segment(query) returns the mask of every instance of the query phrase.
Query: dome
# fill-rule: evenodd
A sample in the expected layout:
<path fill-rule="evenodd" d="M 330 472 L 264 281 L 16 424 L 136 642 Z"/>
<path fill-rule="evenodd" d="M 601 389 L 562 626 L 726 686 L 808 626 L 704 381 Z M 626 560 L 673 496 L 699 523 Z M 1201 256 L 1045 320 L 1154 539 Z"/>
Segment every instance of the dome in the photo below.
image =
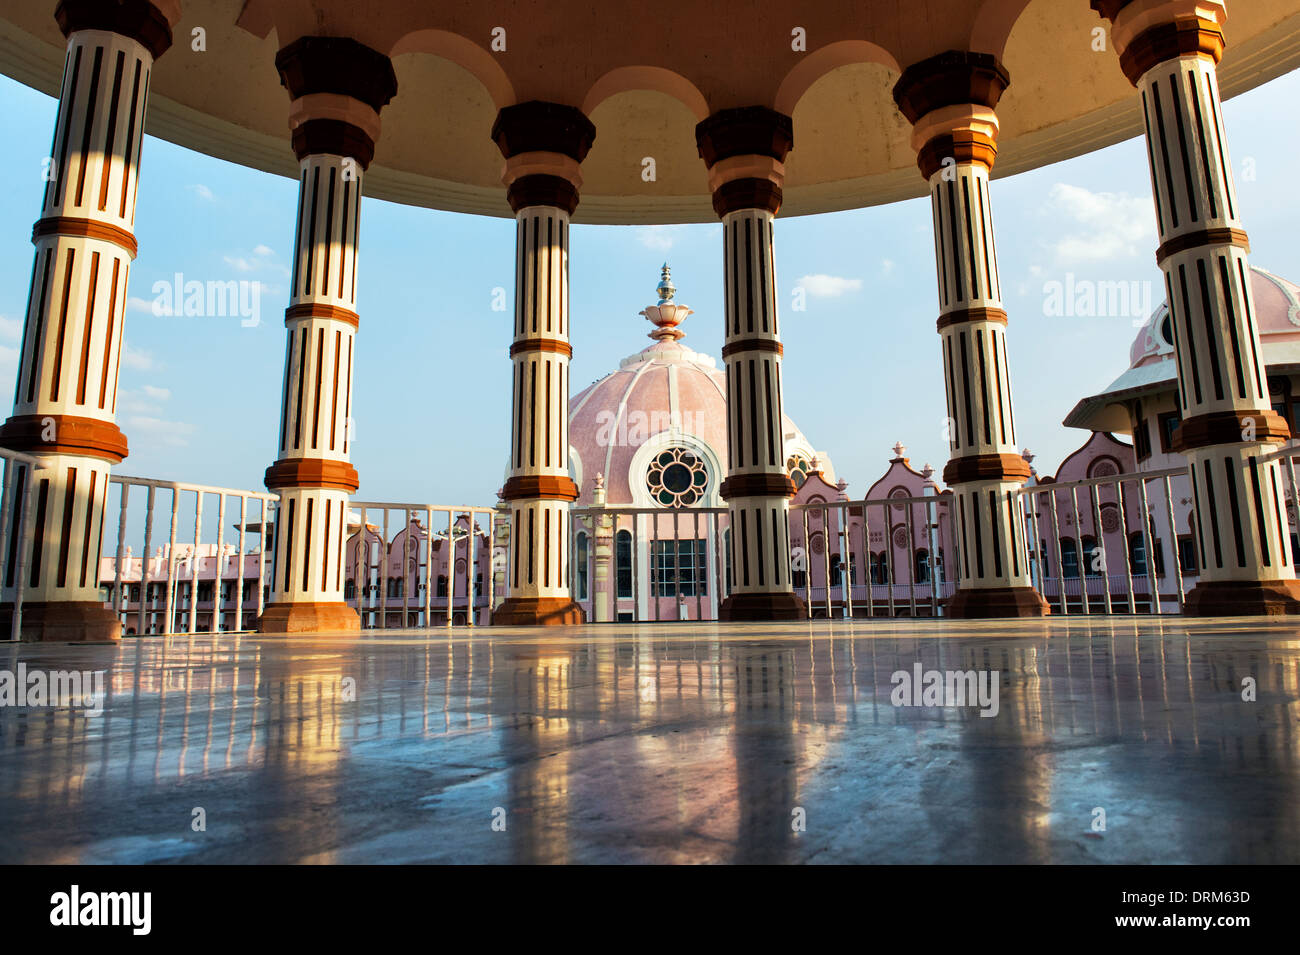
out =
<path fill-rule="evenodd" d="M 1257 321 L 1262 343 L 1300 340 L 1300 287 L 1261 268 L 1251 266 L 1251 287 Z M 1162 302 L 1139 331 L 1130 348 L 1130 369 L 1173 358 L 1173 343 L 1167 302 Z"/>
<path fill-rule="evenodd" d="M 595 475 L 603 475 L 608 506 L 723 506 L 718 491 L 727 469 L 726 375 L 715 358 L 684 346 L 681 324 L 694 311 L 675 301 L 670 269 L 665 263 L 657 292 L 660 299 L 640 312 L 655 327 L 648 333 L 653 344 L 623 359 L 618 368 L 569 399 L 571 473 L 580 490 L 579 506 L 591 505 Z M 834 473 L 826 454 L 816 451 L 788 417 L 783 415 L 784 453 L 795 468 L 816 456 L 832 482 Z"/>

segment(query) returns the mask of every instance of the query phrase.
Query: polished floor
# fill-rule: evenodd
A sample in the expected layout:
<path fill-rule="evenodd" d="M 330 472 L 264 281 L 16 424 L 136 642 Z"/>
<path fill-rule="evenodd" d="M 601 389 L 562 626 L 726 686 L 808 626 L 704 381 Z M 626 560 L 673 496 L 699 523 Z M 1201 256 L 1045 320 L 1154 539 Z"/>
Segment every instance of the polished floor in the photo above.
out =
<path fill-rule="evenodd" d="M 0 670 L 107 670 L 103 714 L 91 717 L 70 708 L 0 706 L 0 863 L 474 862 L 1273 863 L 1300 861 L 1300 619 L 1210 621 L 1073 617 L 1031 623 L 863 620 L 772 625 L 675 624 L 538 630 L 446 630 L 356 638 L 160 637 L 130 639 L 116 648 L 0 644 Z M 998 715 L 984 718 L 974 706 L 894 706 L 892 674 L 921 670 L 997 672 Z"/>

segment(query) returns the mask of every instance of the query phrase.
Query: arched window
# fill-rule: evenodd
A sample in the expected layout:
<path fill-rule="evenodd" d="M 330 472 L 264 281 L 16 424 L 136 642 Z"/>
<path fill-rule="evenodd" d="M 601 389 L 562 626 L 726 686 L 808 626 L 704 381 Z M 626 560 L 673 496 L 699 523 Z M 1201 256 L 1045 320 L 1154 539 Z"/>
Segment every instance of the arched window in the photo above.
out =
<path fill-rule="evenodd" d="M 1145 540 L 1142 532 L 1135 532 L 1128 537 L 1128 552 L 1130 573 L 1139 576 L 1145 576 L 1148 572 Z"/>
<path fill-rule="evenodd" d="M 1102 554 L 1096 539 L 1091 536 L 1083 536 L 1080 540 L 1083 554 L 1084 568 L 1085 575 L 1091 577 L 1101 577 L 1103 573 Z"/>
<path fill-rule="evenodd" d="M 588 600 L 588 575 L 589 551 L 588 537 L 585 532 L 578 532 L 575 542 L 576 558 L 576 600 Z"/>
<path fill-rule="evenodd" d="M 920 549 L 915 552 L 915 557 L 914 580 L 918 583 L 929 583 L 931 579 L 930 554 L 924 549 Z"/>
<path fill-rule="evenodd" d="M 633 596 L 632 539 L 631 531 L 626 530 L 619 530 L 616 536 L 616 570 L 617 596 L 621 598 Z"/>
<path fill-rule="evenodd" d="M 811 464 L 800 454 L 793 454 L 787 458 L 786 468 L 796 488 L 801 488 L 811 470 Z"/>
<path fill-rule="evenodd" d="M 883 585 L 889 583 L 890 568 L 888 551 L 877 554 L 872 554 L 870 559 L 871 565 L 871 582 L 874 584 L 879 584 Z"/>
<path fill-rule="evenodd" d="M 840 586 L 842 581 L 842 576 L 841 555 L 833 553 L 830 557 L 829 573 L 830 577 L 830 583 L 832 587 Z"/>
<path fill-rule="evenodd" d="M 1061 560 L 1062 564 L 1061 576 L 1066 579 L 1074 579 L 1079 577 L 1079 555 L 1074 538 L 1070 537 L 1060 538 Z"/>
<path fill-rule="evenodd" d="M 345 599 L 350 600 L 356 598 L 356 588 L 354 579 L 348 578 L 345 583 Z M 245 601 L 247 598 L 245 595 Z"/>
<path fill-rule="evenodd" d="M 442 598 L 447 597 L 448 589 L 448 578 L 446 574 L 437 576 L 436 589 L 436 596 Z"/>

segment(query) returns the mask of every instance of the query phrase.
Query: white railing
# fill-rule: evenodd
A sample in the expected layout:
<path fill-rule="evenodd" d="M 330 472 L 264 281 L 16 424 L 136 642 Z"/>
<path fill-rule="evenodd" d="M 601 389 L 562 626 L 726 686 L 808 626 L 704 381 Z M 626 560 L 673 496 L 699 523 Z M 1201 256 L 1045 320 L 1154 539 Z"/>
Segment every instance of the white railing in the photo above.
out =
<path fill-rule="evenodd" d="M 813 502 L 790 505 L 792 568 L 796 591 L 803 597 L 809 618 L 817 617 L 932 616 L 940 616 L 942 603 L 955 592 L 954 563 L 949 560 L 955 535 L 945 497 L 937 495 L 866 500 Z"/>
<path fill-rule="evenodd" d="M 590 622 L 632 622 L 717 619 L 718 606 L 730 592 L 728 553 L 729 513 L 726 507 L 665 508 L 661 507 L 576 507 L 571 509 L 570 584 L 573 599 L 583 607 Z M 606 591 L 598 591 L 596 545 L 608 537 L 610 550 Z"/>
<path fill-rule="evenodd" d="M 1027 485 L 1018 491 L 1027 539 L 1035 543 L 1029 550 L 1034 585 L 1058 613 L 1180 613 L 1187 588 L 1179 547 L 1171 480 L 1188 477 L 1186 467 L 1154 471 L 1103 476 L 1070 482 Z M 1085 537 L 1093 543 L 1085 548 Z"/>
<path fill-rule="evenodd" d="M 488 623 L 498 600 L 494 577 L 504 558 L 496 555 L 495 509 L 488 507 L 353 501 L 349 506 L 358 519 L 358 528 L 348 539 L 345 601 L 360 613 L 363 629 L 425 628 L 440 625 Z M 400 519 L 400 528 L 392 527 Z"/>
<path fill-rule="evenodd" d="M 116 520 L 112 523 L 111 498 L 106 503 L 104 528 L 117 525 L 109 601 L 123 623 L 123 634 L 247 631 L 263 611 L 266 593 L 264 552 L 278 496 L 270 493 L 116 475 L 110 481 L 119 487 Z M 142 534 L 144 550 L 139 558 L 128 554 L 132 515 L 131 498 L 134 489 L 140 489 L 144 496 Z M 161 495 L 166 516 L 166 542 L 154 552 L 157 503 Z M 206 521 L 216 523 L 205 535 L 205 499 L 216 498 L 215 508 L 208 506 Z M 234 541 L 227 539 L 226 522 L 236 518 Z M 203 554 L 204 538 L 215 541 L 212 556 Z M 211 582 L 212 596 L 204 598 L 202 585 Z M 258 538 L 256 549 L 250 549 L 249 537 Z M 233 581 L 235 594 L 228 598 L 227 589 Z"/>

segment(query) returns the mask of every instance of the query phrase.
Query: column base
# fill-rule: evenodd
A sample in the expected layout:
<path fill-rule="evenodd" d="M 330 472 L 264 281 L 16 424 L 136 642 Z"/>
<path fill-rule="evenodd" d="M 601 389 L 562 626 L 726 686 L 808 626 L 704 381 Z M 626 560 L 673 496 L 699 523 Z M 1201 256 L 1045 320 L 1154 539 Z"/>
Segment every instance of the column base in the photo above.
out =
<path fill-rule="evenodd" d="M 22 642 L 116 643 L 121 639 L 122 625 L 113 610 L 96 601 L 61 601 L 47 602 L 23 601 L 20 625 L 20 638 Z M 8 639 L 12 623 L 13 603 L 0 604 L 0 638 Z"/>
<path fill-rule="evenodd" d="M 255 629 L 262 634 L 291 634 L 321 632 L 342 632 L 359 634 L 361 628 L 358 612 L 344 602 L 322 602 L 318 603 L 274 603 L 266 605 L 263 614 L 255 621 Z"/>
<path fill-rule="evenodd" d="M 558 626 L 582 624 L 586 622 L 585 612 L 577 603 L 568 598 L 511 597 L 506 599 L 492 614 L 492 626 Z"/>
<path fill-rule="evenodd" d="M 1200 582 L 1186 595 L 1183 613 L 1192 616 L 1274 616 L 1300 614 L 1300 580 L 1289 580 Z"/>
<path fill-rule="evenodd" d="M 780 621 L 807 619 L 807 606 L 801 598 L 790 592 L 733 594 L 724 599 L 719 608 L 719 621 L 742 621 L 757 622 Z"/>
<path fill-rule="evenodd" d="M 1051 611 L 1047 602 L 1033 587 L 960 588 L 945 606 L 946 617 L 962 619 L 983 619 L 1040 617 L 1049 615 Z"/>

